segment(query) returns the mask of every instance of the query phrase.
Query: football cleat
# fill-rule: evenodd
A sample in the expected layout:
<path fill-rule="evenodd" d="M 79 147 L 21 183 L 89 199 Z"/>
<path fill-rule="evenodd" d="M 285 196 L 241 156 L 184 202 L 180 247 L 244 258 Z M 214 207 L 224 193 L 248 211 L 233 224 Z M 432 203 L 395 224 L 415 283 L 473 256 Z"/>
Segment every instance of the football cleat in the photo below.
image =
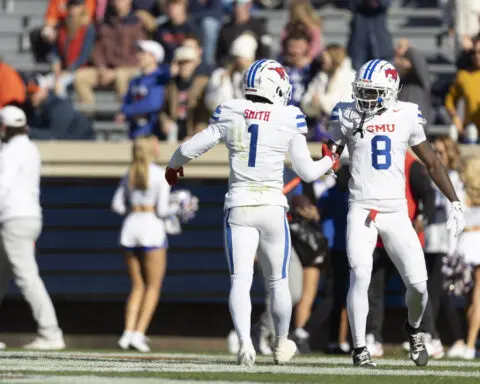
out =
<path fill-rule="evenodd" d="M 252 343 L 246 343 L 241 346 L 239 351 L 237 355 L 237 361 L 239 365 L 248 366 L 246 367 L 251 367 L 255 364 L 256 353 Z"/>
<path fill-rule="evenodd" d="M 376 367 L 376 363 L 372 360 L 370 353 L 366 347 L 364 347 L 361 351 L 357 353 L 354 351 L 352 355 L 353 363 L 356 366 L 368 368 L 374 368 Z"/>
<path fill-rule="evenodd" d="M 297 347 L 294 341 L 286 338 L 278 339 L 277 340 L 274 350 L 274 360 L 275 364 L 284 364 L 290 361 L 297 351 Z"/>
<path fill-rule="evenodd" d="M 418 366 L 426 366 L 428 362 L 429 356 L 424 341 L 423 333 L 418 329 L 413 328 L 407 321 L 405 324 L 405 329 L 408 336 L 410 348 L 409 355 L 411 360 Z"/>

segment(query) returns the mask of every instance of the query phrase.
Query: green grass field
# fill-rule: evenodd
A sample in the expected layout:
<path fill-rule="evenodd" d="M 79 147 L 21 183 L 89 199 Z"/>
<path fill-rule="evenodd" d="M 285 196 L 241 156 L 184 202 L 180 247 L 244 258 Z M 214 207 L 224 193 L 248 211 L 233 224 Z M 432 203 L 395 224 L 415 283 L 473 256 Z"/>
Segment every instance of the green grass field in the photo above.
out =
<path fill-rule="evenodd" d="M 271 358 L 259 357 L 254 368 L 237 367 L 232 356 L 211 354 L 169 353 L 140 354 L 136 353 L 71 351 L 67 352 L 40 352 L 6 351 L 0 353 L 0 383 L 80 383 L 140 383 L 173 383 L 177 384 L 194 383 L 198 384 L 207 383 L 340 383 L 369 384 L 373 383 L 392 384 L 402 383 L 415 384 L 452 383 L 471 384 L 480 382 L 480 361 L 463 361 L 445 360 L 431 361 L 428 367 L 420 368 L 415 367 L 412 362 L 403 357 L 397 358 L 379 359 L 377 369 L 361 369 L 353 367 L 349 357 L 311 356 L 296 356 L 290 365 L 275 366 Z"/>

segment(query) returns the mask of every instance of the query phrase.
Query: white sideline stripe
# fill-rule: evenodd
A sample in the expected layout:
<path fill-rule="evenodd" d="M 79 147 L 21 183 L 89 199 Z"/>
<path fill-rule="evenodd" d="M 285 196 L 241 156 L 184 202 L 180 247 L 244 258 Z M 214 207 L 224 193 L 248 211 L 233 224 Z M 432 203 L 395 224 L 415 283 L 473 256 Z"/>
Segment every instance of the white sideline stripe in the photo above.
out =
<path fill-rule="evenodd" d="M 8 352 L 0 352 L 0 357 L 30 357 L 53 358 L 79 360 L 117 357 L 120 360 L 125 357 L 129 362 L 128 357 L 146 358 L 142 361 L 156 361 L 151 359 L 160 359 L 164 358 L 169 359 L 191 359 L 196 362 L 207 361 L 231 363 L 235 362 L 235 357 L 231 355 L 196 354 L 192 353 L 151 353 L 147 354 L 131 352 L 109 352 L 105 353 L 97 352 L 57 352 L 17 351 Z M 292 361 L 292 365 L 313 364 L 337 364 L 350 366 L 352 362 L 350 358 L 342 357 L 319 357 L 297 356 Z M 449 360 L 429 360 L 428 367 L 463 367 L 480 368 L 480 360 L 469 361 Z M 379 359 L 375 360 L 378 366 L 397 366 L 414 365 L 409 359 Z M 272 357 L 257 356 L 257 362 L 272 362 Z"/>
<path fill-rule="evenodd" d="M 220 364 L 212 363 L 206 364 L 200 360 L 196 363 L 177 361 L 139 361 L 135 362 L 127 361 L 85 361 L 65 360 L 61 361 L 50 359 L 44 359 L 40 358 L 21 362 L 17 359 L 4 358 L 0 360 L 0 371 L 12 373 L 25 371 L 44 372 L 106 372 L 110 373 L 131 372 L 155 372 L 176 373 L 180 372 L 219 373 L 265 373 L 319 375 L 350 375 L 391 376 L 420 376 L 465 377 L 480 377 L 480 371 L 467 371 L 411 369 L 396 370 L 388 369 L 364 369 L 353 367 L 305 367 L 292 365 L 288 366 L 259 365 L 249 368 L 231 364 Z"/>
<path fill-rule="evenodd" d="M 44 384 L 61 384 L 65 383 L 84 384 L 113 384 L 122 383 L 131 384 L 136 383 L 147 384 L 157 384 L 161 383 L 172 384 L 211 384 L 212 380 L 184 380 L 176 379 L 154 378 L 132 377 L 111 377 L 85 376 L 35 376 L 36 377 L 8 378 L 5 379 L 11 380 L 16 384 Z M 235 381 L 214 381 L 215 384 L 258 384 L 257 382 Z M 261 382 L 264 384 L 279 384 L 272 382 Z"/>

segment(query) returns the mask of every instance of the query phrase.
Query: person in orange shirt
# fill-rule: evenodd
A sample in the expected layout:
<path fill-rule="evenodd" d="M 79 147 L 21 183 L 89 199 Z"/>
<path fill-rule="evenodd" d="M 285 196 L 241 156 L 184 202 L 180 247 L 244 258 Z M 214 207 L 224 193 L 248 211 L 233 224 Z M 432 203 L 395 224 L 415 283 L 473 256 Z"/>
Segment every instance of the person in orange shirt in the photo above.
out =
<path fill-rule="evenodd" d="M 67 10 L 70 0 L 49 0 L 44 19 L 44 25 L 40 28 L 34 28 L 30 34 L 31 49 L 36 62 L 47 62 L 47 57 L 51 51 L 53 45 L 57 38 L 57 27 L 61 21 L 63 21 L 67 15 Z M 95 21 L 96 7 L 96 0 L 83 0 L 91 21 Z"/>
<path fill-rule="evenodd" d="M 25 85 L 22 79 L 15 69 L 11 67 L 4 62 L 0 61 L 0 109 L 7 105 L 11 105 L 20 106 L 25 102 L 26 94 L 26 90 Z"/>

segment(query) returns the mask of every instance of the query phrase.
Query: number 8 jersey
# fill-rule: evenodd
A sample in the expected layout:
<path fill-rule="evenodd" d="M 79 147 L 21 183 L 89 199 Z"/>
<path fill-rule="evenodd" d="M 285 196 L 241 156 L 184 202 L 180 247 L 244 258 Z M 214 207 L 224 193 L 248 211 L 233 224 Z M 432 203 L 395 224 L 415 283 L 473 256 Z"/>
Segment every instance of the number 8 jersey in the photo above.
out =
<path fill-rule="evenodd" d="M 358 204 L 367 209 L 373 209 L 383 212 L 396 211 L 406 209 L 405 176 L 404 168 L 405 162 L 405 154 L 408 146 L 415 146 L 426 140 L 424 130 L 425 120 L 422 115 L 417 104 L 397 101 L 389 108 L 379 113 L 363 118 L 364 114 L 357 110 L 355 102 L 339 102 L 331 113 L 328 132 L 332 141 L 339 145 L 347 145 L 349 153 L 351 178 L 349 183 L 350 197 L 350 203 Z"/>

